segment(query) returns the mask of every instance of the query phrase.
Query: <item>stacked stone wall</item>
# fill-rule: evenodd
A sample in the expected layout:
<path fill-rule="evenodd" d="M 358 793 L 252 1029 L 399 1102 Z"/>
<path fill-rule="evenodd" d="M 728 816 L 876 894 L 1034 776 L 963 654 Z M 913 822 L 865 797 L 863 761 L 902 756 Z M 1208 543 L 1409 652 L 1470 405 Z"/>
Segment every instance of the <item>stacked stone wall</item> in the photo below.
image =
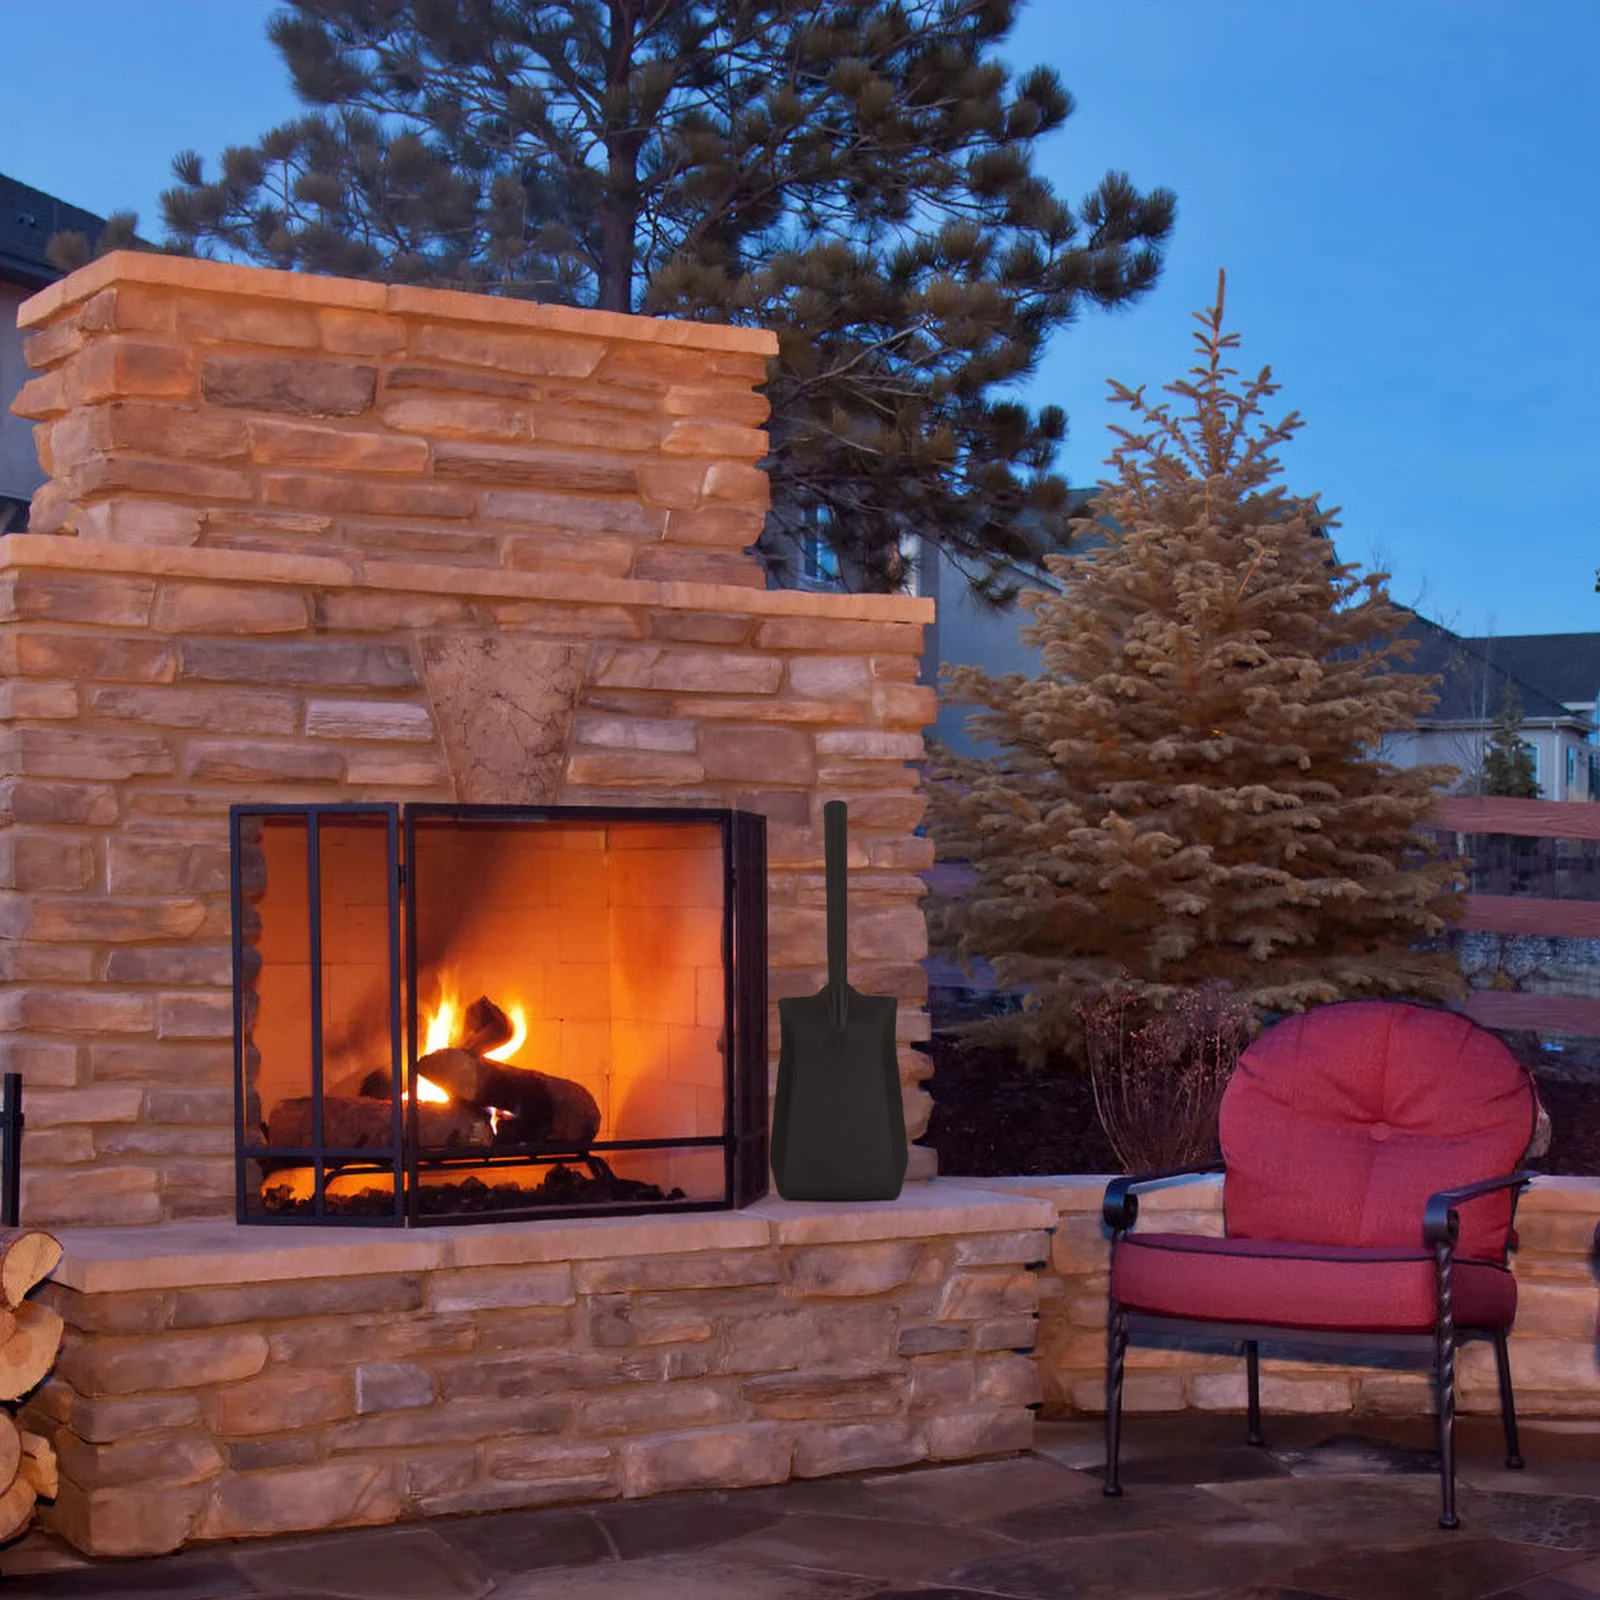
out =
<path fill-rule="evenodd" d="M 1046 1255 L 1045 1205 L 927 1185 L 928 1203 L 840 1215 L 766 1201 L 735 1217 L 535 1226 L 304 1243 L 294 1250 L 211 1237 L 185 1259 L 180 1253 L 195 1224 L 164 1230 L 179 1256 L 133 1265 L 81 1238 L 69 1242 L 67 1282 L 46 1291 L 69 1325 L 61 1359 L 27 1414 L 55 1439 L 63 1485 L 49 1524 L 82 1550 L 102 1555 L 164 1552 L 186 1542 L 708 1487 L 727 1488 L 1026 1449 L 1040 1390 L 1035 1362 L 1036 1263 Z"/>
<path fill-rule="evenodd" d="M 27 303 L 28 359 L 43 372 L 18 397 L 52 478 L 36 498 L 30 531 L 0 545 L 0 1065 L 23 1072 L 28 1115 L 23 1215 L 34 1224 L 135 1224 L 232 1214 L 232 1076 L 227 811 L 232 802 L 418 800 L 537 804 L 738 805 L 769 819 L 771 996 L 813 991 L 825 974 L 821 806 L 836 795 L 850 802 L 853 981 L 898 998 L 908 1138 L 927 1128 L 924 935 L 919 872 L 931 861 L 915 767 L 934 694 L 916 681 L 929 601 L 769 592 L 750 553 L 766 507 L 762 382 L 768 334 L 123 254 L 87 267 Z M 912 1150 L 912 1178 L 931 1174 L 932 1152 Z"/>
<path fill-rule="evenodd" d="M 1517 1215 L 1518 1248 L 1511 1259 L 1518 1286 L 1518 1310 L 1509 1345 L 1519 1411 L 1530 1416 L 1593 1416 L 1600 1408 L 1600 1258 L 1595 1181 L 1582 1178 L 1541 1178 L 1522 1196 Z M 1100 1214 L 1107 1178 L 981 1179 L 994 1191 L 1049 1199 L 1057 1214 L 1049 1266 L 1041 1275 L 1039 1358 L 1046 1415 L 1103 1413 L 1109 1242 Z M 1434 1406 L 1430 1376 L 1414 1363 L 1379 1366 L 1289 1359 L 1289 1341 L 1279 1351 L 1265 1350 L 1261 1361 L 1263 1411 L 1426 1416 Z M 1215 1354 L 1136 1346 L 1127 1353 L 1124 1405 L 1129 1411 L 1244 1410 L 1244 1362 L 1234 1349 Z M 1140 1225 L 1158 1230 L 1222 1233 L 1221 1183 L 1211 1178 L 1140 1195 Z M 1458 1357 L 1458 1406 L 1467 1413 L 1498 1414 L 1499 1400 L 1493 1349 L 1486 1341 L 1465 1344 Z"/>

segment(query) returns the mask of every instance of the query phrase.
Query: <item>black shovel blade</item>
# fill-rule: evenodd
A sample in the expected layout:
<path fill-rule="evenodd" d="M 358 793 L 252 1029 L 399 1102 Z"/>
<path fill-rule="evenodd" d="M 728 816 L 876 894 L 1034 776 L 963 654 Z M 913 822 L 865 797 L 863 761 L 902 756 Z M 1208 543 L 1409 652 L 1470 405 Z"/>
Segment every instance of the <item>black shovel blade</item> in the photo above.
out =
<path fill-rule="evenodd" d="M 774 1182 L 785 1200 L 894 1200 L 902 1189 L 908 1157 L 895 1039 L 897 1006 L 895 997 L 867 996 L 849 988 L 843 1028 L 839 1028 L 828 987 L 814 995 L 779 1000 L 781 1043 L 771 1147 Z"/>

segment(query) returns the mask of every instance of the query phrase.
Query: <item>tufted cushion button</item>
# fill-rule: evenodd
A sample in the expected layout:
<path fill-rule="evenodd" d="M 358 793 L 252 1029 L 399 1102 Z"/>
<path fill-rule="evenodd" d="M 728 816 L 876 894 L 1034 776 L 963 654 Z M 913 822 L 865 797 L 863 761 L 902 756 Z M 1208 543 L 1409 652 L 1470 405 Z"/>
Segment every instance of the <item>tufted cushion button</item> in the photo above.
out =
<path fill-rule="evenodd" d="M 1387 1122 L 1379 1121 L 1372 1124 L 1370 1128 L 1370 1136 L 1372 1140 L 1379 1142 L 1387 1140 L 1391 1135 L 1393 1130 Z"/>

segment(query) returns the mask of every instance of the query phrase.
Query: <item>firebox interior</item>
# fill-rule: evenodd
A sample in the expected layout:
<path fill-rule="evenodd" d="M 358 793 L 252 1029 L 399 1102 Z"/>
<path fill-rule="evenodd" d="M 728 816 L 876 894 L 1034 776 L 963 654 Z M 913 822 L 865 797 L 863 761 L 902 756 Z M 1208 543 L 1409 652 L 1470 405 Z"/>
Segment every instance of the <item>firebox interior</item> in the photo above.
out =
<path fill-rule="evenodd" d="M 235 808 L 236 1050 L 238 1069 L 241 1220 L 434 1221 L 744 1205 L 765 1190 L 765 872 L 763 819 L 732 811 L 316 806 Z"/>

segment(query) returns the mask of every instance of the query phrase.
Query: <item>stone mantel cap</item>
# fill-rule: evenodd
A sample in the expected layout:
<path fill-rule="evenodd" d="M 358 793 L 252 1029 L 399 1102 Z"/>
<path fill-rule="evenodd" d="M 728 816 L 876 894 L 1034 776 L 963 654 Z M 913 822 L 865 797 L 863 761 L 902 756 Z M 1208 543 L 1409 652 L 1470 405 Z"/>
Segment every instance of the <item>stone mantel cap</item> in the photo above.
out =
<path fill-rule="evenodd" d="M 490 324 L 496 328 L 563 333 L 765 358 L 777 355 L 778 339 L 771 330 L 675 320 L 562 306 L 461 291 L 404 286 L 135 251 L 116 251 L 80 268 L 24 301 L 17 311 L 18 328 L 37 328 L 103 289 L 121 283 L 161 286 L 192 293 L 240 296 L 273 301 L 423 318 L 438 322 Z"/>
<path fill-rule="evenodd" d="M 935 603 L 930 597 L 760 589 L 715 583 L 514 572 L 488 567 L 461 567 L 388 559 L 360 552 L 317 555 L 156 545 L 127 545 L 113 540 L 15 532 L 0 538 L 0 572 L 36 569 L 331 589 L 358 589 L 490 599 L 546 601 L 569 606 L 617 605 L 693 611 L 720 610 L 743 615 L 929 625 L 935 618 Z"/>

